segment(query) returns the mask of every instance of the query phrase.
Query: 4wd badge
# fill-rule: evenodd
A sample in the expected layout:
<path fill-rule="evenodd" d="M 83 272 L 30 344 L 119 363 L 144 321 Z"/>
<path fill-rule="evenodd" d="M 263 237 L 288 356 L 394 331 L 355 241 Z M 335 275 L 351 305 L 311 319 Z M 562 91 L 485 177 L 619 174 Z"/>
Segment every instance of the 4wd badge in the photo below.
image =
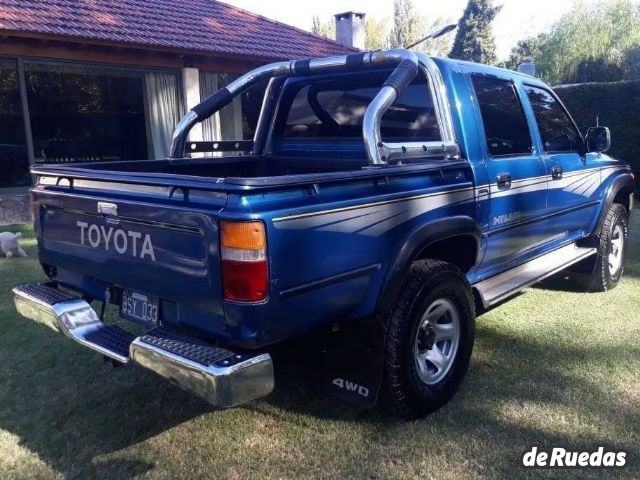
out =
<path fill-rule="evenodd" d="M 358 384 L 341 378 L 334 378 L 332 381 L 333 385 L 339 388 L 347 391 L 356 393 L 361 396 L 367 398 L 370 392 L 368 388 L 364 386 Z"/>

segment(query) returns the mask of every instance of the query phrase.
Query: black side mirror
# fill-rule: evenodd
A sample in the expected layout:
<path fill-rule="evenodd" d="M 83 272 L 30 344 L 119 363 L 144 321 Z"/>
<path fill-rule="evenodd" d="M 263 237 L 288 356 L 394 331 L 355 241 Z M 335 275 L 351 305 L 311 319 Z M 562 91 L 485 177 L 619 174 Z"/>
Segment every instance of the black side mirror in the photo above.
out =
<path fill-rule="evenodd" d="M 600 153 L 608 151 L 611 145 L 611 137 L 609 128 L 600 126 L 596 127 L 592 127 L 587 130 L 586 139 L 586 143 L 588 152 L 595 152 Z"/>

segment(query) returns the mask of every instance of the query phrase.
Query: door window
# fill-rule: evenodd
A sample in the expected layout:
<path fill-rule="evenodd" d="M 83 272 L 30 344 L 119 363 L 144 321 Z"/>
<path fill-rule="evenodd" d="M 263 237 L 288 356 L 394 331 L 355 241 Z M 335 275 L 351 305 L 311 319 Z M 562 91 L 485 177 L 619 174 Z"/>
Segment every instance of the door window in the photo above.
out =
<path fill-rule="evenodd" d="M 579 150 L 582 144 L 582 139 L 573 122 L 562 106 L 554 97 L 551 93 L 544 89 L 531 86 L 526 86 L 526 92 L 537 122 L 545 153 L 571 152 Z"/>
<path fill-rule="evenodd" d="M 479 104 L 487 142 L 488 151 L 491 156 L 529 155 L 532 151 L 532 142 L 525 115 L 513 84 L 511 81 L 485 75 L 472 75 L 472 81 L 477 100 Z"/>

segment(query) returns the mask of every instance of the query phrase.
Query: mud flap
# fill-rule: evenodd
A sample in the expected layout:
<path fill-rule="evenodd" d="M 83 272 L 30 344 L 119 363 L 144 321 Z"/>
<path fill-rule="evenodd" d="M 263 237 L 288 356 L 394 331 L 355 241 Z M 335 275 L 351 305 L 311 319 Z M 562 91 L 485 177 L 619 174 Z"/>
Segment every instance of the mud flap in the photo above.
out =
<path fill-rule="evenodd" d="M 339 330 L 328 336 L 322 351 L 323 359 L 320 375 L 320 389 L 324 392 L 347 402 L 363 408 L 373 408 L 378 400 L 382 380 L 384 364 L 384 331 L 380 321 L 375 318 L 361 320 L 341 326 Z"/>

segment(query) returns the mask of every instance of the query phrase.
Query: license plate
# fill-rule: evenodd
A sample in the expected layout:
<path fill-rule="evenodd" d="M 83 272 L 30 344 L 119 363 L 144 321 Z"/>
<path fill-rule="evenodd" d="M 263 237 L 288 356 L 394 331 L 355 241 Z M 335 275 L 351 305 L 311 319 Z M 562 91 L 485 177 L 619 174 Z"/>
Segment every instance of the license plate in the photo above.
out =
<path fill-rule="evenodd" d="M 122 300 L 120 312 L 122 317 L 135 321 L 157 325 L 159 314 L 159 298 L 137 292 L 125 290 L 122 295 Z"/>

